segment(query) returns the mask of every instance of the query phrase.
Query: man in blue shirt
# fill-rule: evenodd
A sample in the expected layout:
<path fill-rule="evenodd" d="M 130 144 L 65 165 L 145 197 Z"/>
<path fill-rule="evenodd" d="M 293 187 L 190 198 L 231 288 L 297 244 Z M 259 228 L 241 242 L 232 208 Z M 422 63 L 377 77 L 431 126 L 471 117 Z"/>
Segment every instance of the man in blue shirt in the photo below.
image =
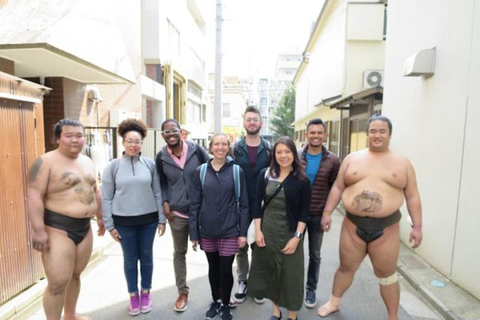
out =
<path fill-rule="evenodd" d="M 320 253 L 323 237 L 323 231 L 321 225 L 321 221 L 322 215 L 330 189 L 335 181 L 339 170 L 340 164 L 339 158 L 334 154 L 328 151 L 323 144 L 326 140 L 328 136 L 324 122 L 319 117 L 308 121 L 306 133 L 307 143 L 301 151 L 300 159 L 305 167 L 306 172 L 309 177 L 312 188 L 312 193 L 310 209 L 310 218 L 307 224 L 307 228 L 309 244 L 309 263 L 307 275 L 305 302 L 306 307 L 311 308 L 315 307 L 316 303 L 316 292 L 319 276 L 320 264 L 321 260 Z"/>

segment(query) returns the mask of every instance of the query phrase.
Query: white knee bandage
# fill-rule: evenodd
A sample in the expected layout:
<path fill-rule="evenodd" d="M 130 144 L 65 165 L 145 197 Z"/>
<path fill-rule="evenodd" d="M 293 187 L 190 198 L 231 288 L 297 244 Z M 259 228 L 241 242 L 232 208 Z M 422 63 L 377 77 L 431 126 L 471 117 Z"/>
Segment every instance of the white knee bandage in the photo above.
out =
<path fill-rule="evenodd" d="M 384 278 L 378 278 L 380 286 L 381 285 L 388 285 L 396 283 L 398 280 L 397 272 L 395 272 L 395 273 L 388 277 Z"/>

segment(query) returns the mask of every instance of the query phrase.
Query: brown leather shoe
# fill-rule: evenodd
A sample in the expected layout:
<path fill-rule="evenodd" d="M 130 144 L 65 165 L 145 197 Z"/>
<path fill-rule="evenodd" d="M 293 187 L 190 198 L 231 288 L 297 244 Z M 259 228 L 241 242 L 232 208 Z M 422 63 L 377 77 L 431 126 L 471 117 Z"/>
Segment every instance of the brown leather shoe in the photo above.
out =
<path fill-rule="evenodd" d="M 188 293 L 182 293 L 184 294 L 180 294 L 177 299 L 174 306 L 174 310 L 178 312 L 182 312 L 186 310 L 188 306 Z"/>

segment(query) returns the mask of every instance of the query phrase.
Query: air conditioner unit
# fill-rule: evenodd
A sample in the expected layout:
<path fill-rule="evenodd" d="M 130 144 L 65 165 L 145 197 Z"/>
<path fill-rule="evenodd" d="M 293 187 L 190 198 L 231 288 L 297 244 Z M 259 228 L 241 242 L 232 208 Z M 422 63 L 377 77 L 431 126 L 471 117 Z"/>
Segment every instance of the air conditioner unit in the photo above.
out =
<path fill-rule="evenodd" d="M 384 76 L 383 74 L 383 70 L 365 70 L 363 76 L 363 88 L 366 89 L 375 87 L 379 86 L 383 87 L 383 80 Z"/>

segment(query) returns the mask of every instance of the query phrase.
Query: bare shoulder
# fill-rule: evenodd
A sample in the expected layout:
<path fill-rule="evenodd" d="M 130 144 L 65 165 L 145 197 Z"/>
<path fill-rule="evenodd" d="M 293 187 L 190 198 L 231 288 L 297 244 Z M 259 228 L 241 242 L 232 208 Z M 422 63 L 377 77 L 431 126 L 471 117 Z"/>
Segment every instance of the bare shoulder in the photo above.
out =
<path fill-rule="evenodd" d="M 83 154 L 79 154 L 79 160 L 83 163 L 93 166 L 94 166 L 94 164 L 90 157 L 87 156 Z"/>
<path fill-rule="evenodd" d="M 400 164 L 410 167 L 412 166 L 411 162 L 408 157 L 402 154 L 398 153 L 392 151 L 390 154 L 393 160 Z"/>
<path fill-rule="evenodd" d="M 360 160 L 368 156 L 368 149 L 365 149 L 357 151 L 348 154 L 342 162 L 342 164 L 344 163 L 348 163 L 353 161 Z"/>

